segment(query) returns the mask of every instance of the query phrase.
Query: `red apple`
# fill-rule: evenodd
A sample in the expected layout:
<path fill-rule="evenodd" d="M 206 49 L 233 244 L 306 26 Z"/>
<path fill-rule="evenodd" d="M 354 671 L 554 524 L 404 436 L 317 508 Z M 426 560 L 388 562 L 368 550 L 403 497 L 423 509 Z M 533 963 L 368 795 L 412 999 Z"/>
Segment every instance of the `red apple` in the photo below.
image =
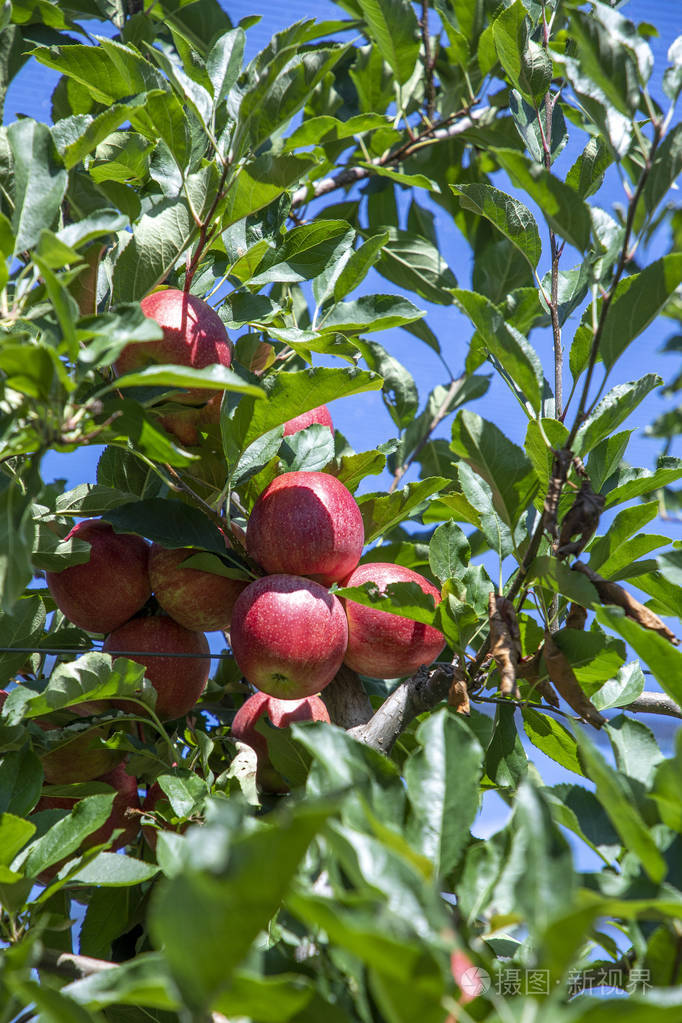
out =
<path fill-rule="evenodd" d="M 115 768 L 125 756 L 120 750 L 102 748 L 95 744 L 98 739 L 106 739 L 109 731 L 104 728 L 96 727 L 84 732 L 77 732 L 72 738 L 40 757 L 46 782 L 57 785 L 69 784 L 73 782 L 92 780 Z M 36 721 L 40 728 L 46 731 L 59 727 L 45 718 Z"/>
<path fill-rule="evenodd" d="M 254 749 L 258 757 L 257 778 L 263 790 L 274 793 L 284 793 L 289 791 L 289 787 L 270 762 L 266 738 L 256 728 L 257 721 L 266 715 L 274 727 L 285 728 L 295 721 L 321 721 L 330 722 L 328 711 L 322 699 L 315 695 L 297 700 L 280 700 L 261 692 L 257 692 L 249 697 L 236 713 L 232 725 L 232 735 L 234 739 L 246 743 Z"/>
<path fill-rule="evenodd" d="M 231 642 L 233 654 L 243 675 L 259 690 L 280 699 L 295 700 L 317 693 L 333 679 L 343 660 L 347 641 L 347 625 L 340 601 L 318 583 L 293 575 L 276 574 L 259 579 L 248 585 L 236 601 L 232 615 Z"/>
<path fill-rule="evenodd" d="M 327 585 L 339 580 L 352 571 L 359 561 L 364 542 L 364 527 L 359 507 L 349 490 L 335 477 L 323 472 L 296 471 L 283 474 L 272 481 L 261 494 L 255 503 L 248 521 L 246 542 L 248 554 L 268 572 L 305 576 Z"/>
<path fill-rule="evenodd" d="M 89 562 L 70 566 L 59 572 L 47 571 L 46 576 L 51 595 L 58 607 L 74 625 L 91 632 L 107 633 L 120 626 L 140 610 L 151 595 L 148 567 L 149 546 L 143 538 L 132 534 L 117 534 L 110 524 L 100 519 L 89 519 L 79 522 L 69 533 L 65 539 L 75 538 L 88 542 L 91 546 Z"/>
<path fill-rule="evenodd" d="M 156 320 L 163 330 L 163 337 L 159 340 L 131 344 L 124 348 L 115 364 L 116 373 L 120 376 L 146 367 L 152 364 L 172 364 L 200 369 L 216 363 L 229 367 L 232 360 L 232 347 L 224 324 L 213 308 L 195 296 L 170 288 L 148 294 L 140 304 L 146 317 Z M 201 388 L 190 388 L 174 399 L 179 402 L 191 404 L 204 403 L 215 393 Z"/>
<path fill-rule="evenodd" d="M 210 672 L 209 646 L 204 634 L 186 629 L 167 615 L 134 618 L 108 636 L 102 647 L 103 651 L 114 656 L 126 656 L 145 667 L 145 674 L 157 692 L 156 714 L 162 720 L 171 720 L 185 715 L 193 708 L 205 688 Z M 195 656 L 155 656 L 145 657 L 145 653 L 156 654 L 178 654 Z M 128 711 L 132 705 L 124 700 L 115 703 Z"/>
<path fill-rule="evenodd" d="M 443 634 L 435 628 L 384 611 L 361 605 L 349 599 L 344 599 L 349 635 L 345 663 L 358 673 L 375 678 L 387 679 L 412 674 L 422 665 L 430 665 L 439 655 L 445 644 Z M 389 583 L 416 582 L 425 593 L 432 595 L 436 603 L 440 602 L 441 592 L 420 574 L 408 568 L 396 564 L 375 562 L 358 566 L 343 582 L 344 586 L 359 586 L 368 581 L 375 582 L 383 593 Z"/>
<path fill-rule="evenodd" d="M 85 838 L 82 845 L 83 850 L 107 842 L 115 829 L 123 829 L 123 833 L 113 841 L 112 849 L 119 849 L 133 841 L 139 831 L 139 821 L 137 816 L 128 815 L 128 810 L 140 808 L 136 778 L 128 774 L 124 764 L 120 764 L 112 770 L 96 779 L 113 787 L 116 791 L 110 816 L 100 827 Z M 43 796 L 36 805 L 35 812 L 48 809 L 63 809 L 72 810 L 80 797 L 76 798 Z M 49 869 L 58 871 L 60 865 Z"/>
<path fill-rule="evenodd" d="M 237 598 L 247 585 L 246 581 L 233 579 L 199 569 L 181 567 L 183 562 L 197 552 L 189 548 L 167 549 L 152 543 L 149 566 L 150 578 L 154 593 L 163 610 L 184 627 L 193 631 L 204 631 L 227 630 L 230 624 L 233 606 Z"/>
<path fill-rule="evenodd" d="M 334 433 L 332 418 L 326 405 L 322 405 L 306 412 L 288 421 L 284 425 L 284 437 L 289 436 L 302 430 L 311 425 L 316 424 L 327 426 Z"/>

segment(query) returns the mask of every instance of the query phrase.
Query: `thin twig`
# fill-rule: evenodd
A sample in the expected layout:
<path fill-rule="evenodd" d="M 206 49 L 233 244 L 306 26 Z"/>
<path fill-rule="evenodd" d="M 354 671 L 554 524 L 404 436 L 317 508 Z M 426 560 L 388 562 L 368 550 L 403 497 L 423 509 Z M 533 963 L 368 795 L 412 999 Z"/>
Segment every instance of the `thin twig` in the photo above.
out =
<path fill-rule="evenodd" d="M 389 489 L 389 493 L 393 493 L 409 467 L 425 446 L 434 430 L 449 412 L 449 406 L 465 376 L 463 375 L 452 380 L 446 395 L 443 401 L 437 410 L 425 434 L 420 440 L 404 463 L 396 469 L 393 480 Z"/>
<path fill-rule="evenodd" d="M 471 113 L 469 107 L 452 115 L 435 126 L 429 126 L 413 140 L 409 140 L 397 149 L 371 161 L 372 167 L 347 167 L 335 175 L 318 181 L 311 189 L 306 185 L 302 186 L 294 192 L 290 207 L 295 208 L 308 202 L 326 195 L 338 189 L 345 188 L 372 175 L 376 168 L 390 165 L 399 162 L 425 144 L 431 144 L 455 137 L 469 130 L 491 111 L 491 107 L 485 107 L 476 114 Z M 454 123 L 449 123 L 461 115 L 461 119 Z"/>
<path fill-rule="evenodd" d="M 429 123 L 433 121 L 436 108 L 436 92 L 434 80 L 435 55 L 432 54 L 428 20 L 429 0 L 422 0 L 420 24 L 424 51 L 425 84 L 426 100 L 426 112 Z"/>

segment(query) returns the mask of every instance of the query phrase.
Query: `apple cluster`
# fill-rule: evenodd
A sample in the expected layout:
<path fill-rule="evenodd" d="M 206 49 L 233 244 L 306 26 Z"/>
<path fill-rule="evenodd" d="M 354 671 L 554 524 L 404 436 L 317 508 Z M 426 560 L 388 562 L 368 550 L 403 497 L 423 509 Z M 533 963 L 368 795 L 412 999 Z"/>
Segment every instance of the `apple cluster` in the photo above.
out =
<path fill-rule="evenodd" d="M 104 520 L 90 519 L 76 524 L 67 537 L 87 541 L 91 548 L 89 562 L 46 574 L 54 603 L 77 627 L 106 636 L 102 649 L 112 655 L 126 654 L 145 667 L 145 674 L 157 692 L 156 713 L 162 721 L 184 716 L 196 705 L 208 681 L 210 659 L 206 631 L 221 630 L 229 635 L 233 655 L 246 680 L 258 691 L 243 704 L 233 722 L 233 735 L 258 751 L 260 784 L 275 792 L 283 784 L 267 761 L 267 747 L 255 723 L 265 715 L 278 728 L 294 720 L 330 720 L 318 694 L 334 678 L 343 662 L 362 675 L 381 678 L 401 677 L 436 659 L 445 642 L 437 629 L 338 597 L 329 590 L 333 584 L 353 587 L 370 580 L 383 591 L 389 583 L 411 581 L 440 601 L 440 591 L 421 575 L 403 566 L 377 562 L 359 564 L 365 542 L 361 510 L 347 487 L 330 473 L 298 471 L 276 477 L 257 498 L 246 525 L 246 554 L 264 574 L 249 584 L 184 565 L 192 549 L 166 549 L 133 534 L 118 534 Z M 207 303 L 173 288 L 147 295 L 141 309 L 163 329 L 162 340 L 127 345 L 114 365 L 119 376 L 156 362 L 203 368 L 214 363 L 230 367 L 233 349 L 221 319 Z M 194 419 L 175 414 L 163 425 L 189 440 L 198 423 L 219 415 L 220 393 L 190 388 L 175 399 Z M 329 410 L 323 405 L 284 423 L 285 437 L 318 422 L 334 432 Z M 90 758 L 90 779 L 114 769 L 105 749 L 93 747 L 92 734 L 74 741 L 85 741 Z M 68 775 L 46 766 L 54 781 L 66 782 Z M 161 613 L 149 612 L 149 597 L 154 594 Z"/>

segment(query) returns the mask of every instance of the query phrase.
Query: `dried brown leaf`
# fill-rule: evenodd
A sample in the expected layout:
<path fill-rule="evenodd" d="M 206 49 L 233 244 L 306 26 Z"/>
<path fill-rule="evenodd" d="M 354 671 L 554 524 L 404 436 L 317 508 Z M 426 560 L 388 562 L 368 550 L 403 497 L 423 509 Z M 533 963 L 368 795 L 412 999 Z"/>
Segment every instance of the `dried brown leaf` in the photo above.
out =
<path fill-rule="evenodd" d="M 626 616 L 632 619 L 645 628 L 657 632 L 674 645 L 679 645 L 680 641 L 658 616 L 629 593 L 618 584 L 604 579 L 582 562 L 577 561 L 572 567 L 586 576 L 592 583 L 597 591 L 601 603 L 615 605 L 624 609 Z"/>
<path fill-rule="evenodd" d="M 506 598 L 490 591 L 489 599 L 490 649 L 500 671 L 500 682 L 499 691 L 501 695 L 512 695 L 518 699 L 520 695 L 516 681 L 516 667 L 521 657 L 520 633 L 513 604 Z"/>
<path fill-rule="evenodd" d="M 596 530 L 605 501 L 605 496 L 594 492 L 589 480 L 584 480 L 576 497 L 574 503 L 562 519 L 557 556 L 564 557 L 570 554 L 578 555 L 585 547 Z M 573 540 L 573 536 L 578 536 L 578 540 Z"/>
<path fill-rule="evenodd" d="M 448 696 L 448 704 L 454 708 L 458 714 L 462 714 L 468 716 L 470 715 L 470 703 L 467 685 L 464 680 L 456 680 L 451 684 Z"/>
<path fill-rule="evenodd" d="M 595 727 L 600 729 L 607 721 L 594 706 L 582 689 L 568 660 L 556 643 L 552 635 L 547 631 L 545 635 L 544 654 L 545 662 L 550 679 L 561 696 L 568 704 L 581 718 Z"/>
<path fill-rule="evenodd" d="M 532 656 L 521 659 L 516 668 L 517 678 L 522 678 L 527 681 L 535 692 L 551 706 L 559 708 L 560 702 L 548 679 L 540 679 L 540 665 L 543 652 L 543 645 Z"/>
<path fill-rule="evenodd" d="M 587 618 L 587 609 L 576 603 L 571 603 L 565 624 L 566 628 L 583 631 Z"/>

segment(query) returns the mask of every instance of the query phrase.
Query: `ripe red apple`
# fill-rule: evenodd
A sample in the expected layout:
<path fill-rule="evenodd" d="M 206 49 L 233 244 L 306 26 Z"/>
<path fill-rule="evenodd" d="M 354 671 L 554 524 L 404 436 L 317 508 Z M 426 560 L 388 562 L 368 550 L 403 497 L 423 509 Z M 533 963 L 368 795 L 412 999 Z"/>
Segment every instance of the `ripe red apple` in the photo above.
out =
<path fill-rule="evenodd" d="M 151 595 L 148 567 L 149 546 L 143 538 L 132 534 L 117 534 L 110 524 L 100 519 L 86 519 L 74 526 L 65 539 L 75 538 L 88 542 L 91 546 L 89 562 L 70 566 L 59 572 L 47 571 L 46 576 L 51 595 L 58 607 L 74 625 L 91 632 L 107 633 L 120 626 L 140 610 Z"/>
<path fill-rule="evenodd" d="M 430 665 L 439 655 L 445 644 L 443 634 L 435 628 L 384 611 L 361 605 L 349 599 L 344 599 L 349 635 L 345 663 L 356 672 L 371 677 L 385 679 L 412 674 L 422 665 Z M 359 565 L 343 582 L 344 586 L 359 586 L 368 581 L 375 582 L 383 593 L 388 584 L 398 582 L 416 582 L 425 593 L 432 595 L 436 603 L 440 602 L 441 594 L 435 586 L 417 572 L 399 565 L 378 562 Z"/>
<path fill-rule="evenodd" d="M 257 692 L 249 697 L 239 709 L 234 717 L 232 725 L 232 735 L 234 739 L 246 743 L 254 749 L 258 757 L 257 780 L 264 791 L 275 793 L 285 793 L 289 791 L 289 787 L 270 762 L 266 738 L 255 728 L 259 719 L 267 715 L 272 725 L 278 728 L 285 728 L 295 721 L 321 721 L 330 722 L 328 711 L 322 699 L 315 695 L 297 700 L 280 700 L 261 692 Z"/>
<path fill-rule="evenodd" d="M 347 625 L 341 602 L 320 584 L 294 575 L 276 574 L 259 579 L 248 585 L 236 601 L 232 615 L 231 642 L 233 654 L 243 675 L 259 690 L 280 699 L 295 700 L 317 693 L 331 681 L 343 661 L 347 640 Z"/>
<path fill-rule="evenodd" d="M 140 304 L 146 317 L 156 320 L 163 329 L 163 339 L 132 344 L 124 348 L 115 364 L 116 373 L 120 376 L 153 364 L 175 364 L 200 369 L 216 363 L 229 367 L 232 360 L 232 347 L 224 324 L 213 308 L 195 296 L 170 288 L 148 294 Z M 189 404 L 205 403 L 214 393 L 200 388 L 190 388 L 173 400 Z"/>
<path fill-rule="evenodd" d="M 322 405 L 317 407 L 287 421 L 284 425 L 284 437 L 289 436 L 304 429 L 309 426 L 314 424 L 318 424 L 326 426 L 334 433 L 332 418 L 326 405 Z"/>
<path fill-rule="evenodd" d="M 194 707 L 205 687 L 210 673 L 209 645 L 204 634 L 186 629 L 167 615 L 134 618 L 108 636 L 102 647 L 103 651 L 112 655 L 126 656 L 145 667 L 145 674 L 157 692 L 156 714 L 162 720 L 171 720 L 185 715 Z M 115 705 L 127 710 L 131 708 L 130 701 L 116 701 Z M 195 656 L 144 656 L 148 654 L 190 654 Z"/>
<path fill-rule="evenodd" d="M 364 542 L 364 527 L 359 507 L 349 490 L 335 477 L 323 472 L 297 471 L 283 474 L 272 481 L 261 494 L 255 503 L 248 521 L 246 543 L 248 554 L 268 572 L 305 576 L 327 585 L 339 580 L 352 571 L 359 561 Z"/>
<path fill-rule="evenodd" d="M 232 579 L 203 570 L 182 567 L 183 562 L 197 552 L 189 548 L 167 549 L 152 543 L 149 565 L 150 579 L 155 596 L 161 606 L 174 620 L 189 630 L 202 632 L 229 629 L 233 607 L 237 598 L 247 585 L 246 581 Z"/>
<path fill-rule="evenodd" d="M 41 761 L 46 782 L 57 785 L 69 784 L 73 782 L 92 780 L 115 768 L 125 756 L 120 750 L 100 748 L 95 744 L 98 739 L 107 739 L 108 729 L 96 727 L 84 733 L 80 732 L 75 734 L 73 739 L 67 741 L 42 756 Z M 59 727 L 47 719 L 40 719 L 35 722 L 45 731 Z"/>

